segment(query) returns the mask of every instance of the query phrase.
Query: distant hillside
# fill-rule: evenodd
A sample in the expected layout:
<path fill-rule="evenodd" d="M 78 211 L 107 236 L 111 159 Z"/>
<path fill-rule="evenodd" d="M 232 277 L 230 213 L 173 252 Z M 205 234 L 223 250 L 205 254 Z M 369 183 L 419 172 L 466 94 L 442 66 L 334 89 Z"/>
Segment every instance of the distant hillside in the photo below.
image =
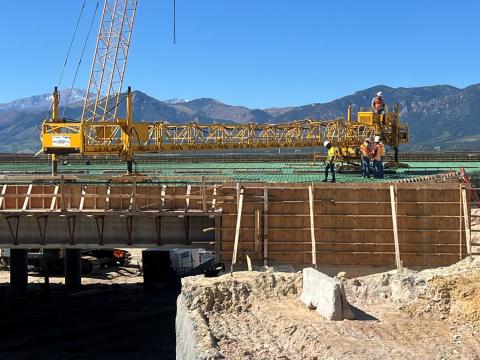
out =
<path fill-rule="evenodd" d="M 373 95 L 379 91 L 383 91 L 387 103 L 392 105 L 398 102 L 401 110 L 400 114 L 402 122 L 407 122 L 410 126 L 410 143 L 404 147 L 413 150 L 430 150 L 437 146 L 450 149 L 480 149 L 480 83 L 463 89 L 459 89 L 451 86 L 436 86 L 412 88 L 393 88 L 385 86 L 377 86 L 367 89 L 328 103 L 320 104 L 313 104 L 294 108 L 276 117 L 277 123 L 310 117 L 322 119 L 331 119 L 341 116 L 345 116 L 347 106 L 351 103 L 355 112 L 362 108 L 368 108 Z"/>
<path fill-rule="evenodd" d="M 0 112 L 5 111 L 17 111 L 30 109 L 36 109 L 49 108 L 51 105 L 53 97 L 51 93 L 49 94 L 38 95 L 26 98 L 14 100 L 14 101 L 4 104 L 0 104 Z M 65 89 L 60 91 L 60 100 L 59 102 L 61 106 L 65 105 L 66 103 L 70 104 L 75 103 L 81 101 L 85 98 L 86 90 L 76 89 Z"/>
<path fill-rule="evenodd" d="M 187 123 L 193 121 L 201 123 L 228 122 L 246 123 L 250 122 L 263 123 L 280 123 L 309 117 L 326 120 L 344 116 L 348 105 L 352 104 L 354 113 L 361 108 L 368 108 L 374 94 L 380 90 L 384 92 L 387 104 L 399 103 L 401 108 L 401 120 L 410 124 L 410 143 L 403 149 L 414 150 L 432 150 L 436 145 L 448 150 L 463 149 L 480 149 L 480 84 L 461 89 L 445 85 L 411 88 L 395 88 L 379 85 L 327 103 L 319 103 L 296 107 L 260 109 L 251 109 L 241 106 L 232 106 L 210 98 L 204 98 L 188 101 L 180 99 L 174 99 L 163 101 L 158 100 L 138 91 L 133 96 L 135 121 L 167 121 L 171 123 Z M 0 144 L 0 152 L 36 152 L 39 148 L 39 125 L 48 113 L 51 99 L 50 93 L 17 100 L 6 104 L 0 104 L 0 136 L 3 140 Z M 71 119 L 77 119 L 81 116 L 82 102 L 85 91 L 77 89 L 73 92 L 64 116 Z M 62 90 L 61 107 L 65 104 L 68 95 Z M 122 105 L 119 115 L 124 115 L 124 109 Z"/>

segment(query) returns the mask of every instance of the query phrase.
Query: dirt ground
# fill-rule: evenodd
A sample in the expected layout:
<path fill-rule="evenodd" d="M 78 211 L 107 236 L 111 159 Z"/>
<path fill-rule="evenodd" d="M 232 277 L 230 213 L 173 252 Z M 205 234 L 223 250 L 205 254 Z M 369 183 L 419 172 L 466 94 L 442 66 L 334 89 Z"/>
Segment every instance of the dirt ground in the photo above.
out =
<path fill-rule="evenodd" d="M 407 271 L 401 275 L 391 272 L 344 280 L 348 299 L 352 305 L 358 320 L 351 321 L 329 322 L 321 318 L 316 312 L 308 310 L 298 299 L 301 288 L 301 274 L 270 272 L 241 272 L 215 279 L 185 279 L 182 292 L 186 297 L 188 309 L 200 313 L 204 323 L 200 324 L 198 331 L 204 335 L 200 346 L 209 357 L 220 359 L 480 359 L 480 258 L 475 262 L 465 260 L 452 267 L 419 272 Z"/>
<path fill-rule="evenodd" d="M 1 316 L 0 337 L 0 359 L 49 359 L 175 359 L 175 327 L 176 299 L 180 288 L 166 287 L 154 293 L 144 293 L 143 288 L 143 279 L 137 263 L 142 253 L 134 251 L 132 265 L 125 267 L 104 269 L 94 276 L 82 278 L 83 289 L 70 295 L 62 287 L 63 277 L 50 277 L 51 289 L 49 297 L 43 287 L 43 277 L 29 276 L 29 298 L 13 304 L 8 299 L 7 293 L 9 277 L 8 271 L 0 271 L 0 312 Z"/>

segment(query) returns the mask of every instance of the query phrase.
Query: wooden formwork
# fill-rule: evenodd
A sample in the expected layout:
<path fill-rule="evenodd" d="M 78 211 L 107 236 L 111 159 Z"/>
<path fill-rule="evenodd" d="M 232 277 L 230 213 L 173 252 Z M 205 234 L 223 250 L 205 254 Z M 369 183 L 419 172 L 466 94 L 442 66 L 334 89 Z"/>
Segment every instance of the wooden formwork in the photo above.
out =
<path fill-rule="evenodd" d="M 100 244 L 156 246 L 164 244 L 165 232 L 161 230 L 162 218 L 165 228 L 172 225 L 165 217 L 185 218 L 185 240 L 177 241 L 175 232 L 168 239 L 169 243 L 194 246 L 195 239 L 190 240 L 189 218 L 197 216 L 215 218 L 215 225 L 205 229 L 195 229 L 200 234 L 210 234 L 215 240 L 215 249 L 223 261 L 244 260 L 248 254 L 252 260 L 266 263 L 376 265 L 435 266 L 450 264 L 472 252 L 472 233 L 470 215 L 469 189 L 459 183 L 396 183 L 340 184 L 323 183 L 309 184 L 269 184 L 259 183 L 175 186 L 156 184 L 70 184 L 63 181 L 53 185 L 31 184 L 0 185 L 1 244 L 16 246 L 27 245 L 49 246 L 56 233 L 61 231 L 66 234 L 60 244 L 91 245 Z M 109 223 L 119 239 L 109 239 L 107 235 Z M 77 217 L 78 236 L 73 234 Z M 88 228 L 96 225 L 96 232 Z M 68 220 L 59 223 L 61 217 Z"/>
<path fill-rule="evenodd" d="M 280 184 L 242 184 L 244 196 L 240 227 L 236 229 L 237 213 L 237 203 L 229 202 L 223 203 L 221 221 L 221 257 L 225 262 L 231 259 L 234 245 L 235 231 L 239 230 L 238 258 L 242 259 L 248 254 L 253 260 L 277 263 L 312 264 L 312 248 L 316 247 L 316 264 L 381 265 L 395 265 L 394 221 L 396 223 L 401 263 L 407 266 L 435 266 L 452 264 L 467 253 L 461 207 L 462 206 L 461 185 L 457 184 L 312 184 L 313 202 L 309 203 L 309 187 L 304 185 Z M 223 195 L 236 196 L 238 190 L 236 186 L 224 186 L 222 190 Z M 392 203 L 396 210 L 396 216 L 392 217 Z M 394 195 L 392 200 L 390 187 L 393 187 Z"/>
<path fill-rule="evenodd" d="M 146 183 L 110 184 L 78 184 L 61 181 L 55 184 L 0 184 L 0 242 L 1 246 L 24 247 L 83 246 L 88 247 L 109 245 L 146 247 L 167 245 L 212 247 L 216 233 L 204 232 L 204 228 L 212 228 L 220 210 L 215 208 L 217 201 L 217 186 L 196 185 L 176 186 Z"/>
<path fill-rule="evenodd" d="M 0 213 L 33 212 L 56 212 L 61 211 L 80 212 L 103 212 L 107 211 L 120 212 L 124 211 L 133 212 L 171 210 L 197 210 L 205 212 L 211 209 L 214 196 L 214 186 L 175 186 L 139 184 L 113 185 L 95 184 L 91 185 L 71 184 L 45 185 L 39 184 L 9 184 L 0 186 L 1 191 L 0 198 Z"/>

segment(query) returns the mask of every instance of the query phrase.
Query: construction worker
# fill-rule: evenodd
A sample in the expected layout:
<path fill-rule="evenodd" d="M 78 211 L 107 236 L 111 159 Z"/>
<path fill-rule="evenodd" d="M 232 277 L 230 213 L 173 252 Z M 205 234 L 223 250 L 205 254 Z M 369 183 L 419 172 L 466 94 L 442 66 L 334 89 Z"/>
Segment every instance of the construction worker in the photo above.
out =
<path fill-rule="evenodd" d="M 384 172 L 382 158 L 384 156 L 385 152 L 383 143 L 381 141 L 381 137 L 379 136 L 375 136 L 374 141 L 375 143 L 373 149 L 372 155 L 373 159 L 373 163 L 374 177 L 377 178 L 383 178 L 384 176 Z"/>
<path fill-rule="evenodd" d="M 325 142 L 324 140 L 324 145 L 327 150 L 327 155 L 325 171 L 325 180 L 324 178 L 323 182 L 327 182 L 328 180 L 328 176 L 329 170 L 332 174 L 332 178 L 331 182 L 336 182 L 335 175 L 335 163 L 337 156 L 337 149 L 331 145 L 331 144 L 327 139 Z"/>
<path fill-rule="evenodd" d="M 372 110 L 376 115 L 380 115 L 382 123 L 385 123 L 385 103 L 383 97 L 382 98 L 383 94 L 380 90 L 372 100 L 371 106 Z"/>
<path fill-rule="evenodd" d="M 372 156 L 373 150 L 373 146 L 370 138 L 366 138 L 364 142 L 360 147 L 362 166 L 362 174 L 364 178 L 370 178 L 370 160 Z"/>

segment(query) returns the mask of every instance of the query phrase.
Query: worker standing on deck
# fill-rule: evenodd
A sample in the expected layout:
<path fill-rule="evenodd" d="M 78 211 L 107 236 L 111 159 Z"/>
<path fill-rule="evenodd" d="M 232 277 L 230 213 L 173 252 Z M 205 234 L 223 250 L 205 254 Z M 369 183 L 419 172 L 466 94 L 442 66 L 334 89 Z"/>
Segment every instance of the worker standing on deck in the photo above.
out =
<path fill-rule="evenodd" d="M 375 136 L 374 140 L 375 142 L 372 153 L 373 161 L 374 177 L 377 178 L 383 178 L 384 176 L 384 172 L 382 158 L 383 157 L 385 153 L 384 146 L 381 140 L 380 136 Z"/>
<path fill-rule="evenodd" d="M 337 156 L 337 150 L 335 146 L 334 148 L 328 140 L 327 139 L 324 143 L 324 145 L 327 150 L 327 155 L 325 171 L 325 180 L 324 178 L 323 182 L 327 182 L 328 180 L 328 176 L 329 170 L 332 174 L 332 178 L 331 182 L 336 182 L 335 175 L 335 163 Z"/>
<path fill-rule="evenodd" d="M 377 115 L 381 115 L 382 121 L 382 123 L 384 123 L 385 111 L 385 103 L 383 98 L 383 94 L 380 90 L 372 100 L 371 107 L 373 112 Z"/>
<path fill-rule="evenodd" d="M 373 146 L 370 138 L 367 138 L 364 142 L 360 147 L 362 166 L 362 174 L 364 178 L 370 178 L 370 160 L 372 156 L 373 150 Z"/>

